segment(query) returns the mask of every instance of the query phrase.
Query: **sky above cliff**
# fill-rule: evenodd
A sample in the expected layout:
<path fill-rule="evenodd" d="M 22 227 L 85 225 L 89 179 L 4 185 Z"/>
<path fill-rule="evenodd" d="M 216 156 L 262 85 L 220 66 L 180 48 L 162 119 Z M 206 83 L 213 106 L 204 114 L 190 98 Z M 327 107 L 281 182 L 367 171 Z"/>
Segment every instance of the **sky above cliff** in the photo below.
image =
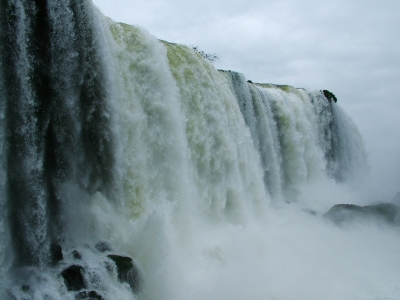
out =
<path fill-rule="evenodd" d="M 364 137 L 370 157 L 370 161 L 377 188 L 381 189 L 381 195 L 394 196 L 395 192 L 400 190 L 400 98 L 400 0 L 329 0 L 325 1 L 307 0 L 212 0 L 197 1 L 175 0 L 149 0 L 143 1 L 121 0 L 93 0 L 94 4 L 106 15 L 117 21 L 144 27 L 157 38 L 173 42 L 196 46 L 208 53 L 216 53 L 221 59 L 214 64 L 217 68 L 234 70 L 243 73 L 247 79 L 257 82 L 283 84 L 314 89 L 328 89 L 336 95 L 339 103 L 352 117 Z"/>

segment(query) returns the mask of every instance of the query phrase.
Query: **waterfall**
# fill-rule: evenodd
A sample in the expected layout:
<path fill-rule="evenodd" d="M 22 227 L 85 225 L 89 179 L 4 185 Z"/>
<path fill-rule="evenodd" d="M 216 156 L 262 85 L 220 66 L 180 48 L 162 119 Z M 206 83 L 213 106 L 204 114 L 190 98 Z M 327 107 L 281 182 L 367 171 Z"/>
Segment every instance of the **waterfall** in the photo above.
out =
<path fill-rule="evenodd" d="M 233 236 L 241 242 L 240 251 L 254 265 L 251 252 L 263 257 L 273 248 L 266 245 L 263 228 L 276 219 L 272 209 L 292 203 L 302 208 L 314 208 L 302 196 L 304 187 L 322 181 L 330 186 L 345 185 L 360 178 L 367 172 L 365 148 L 357 128 L 339 105 L 326 98 L 322 92 L 275 85 L 247 82 L 243 74 L 216 70 L 213 65 L 187 46 L 157 40 L 142 28 L 115 22 L 103 16 L 90 1 L 63 0 L 5 0 L 0 2 L 0 250 L 0 296 L 4 299 L 131 299 L 184 299 L 199 289 L 194 282 L 197 277 L 209 285 L 202 272 L 226 265 L 232 259 L 240 260 L 240 253 L 234 251 Z M 140 288 L 134 284 L 136 273 L 121 275 L 122 266 L 114 253 L 132 258 L 140 276 Z M 63 274 L 72 265 L 82 278 L 81 287 L 74 289 Z M 54 249 L 61 249 L 63 257 L 54 262 Z M 176 290 L 182 281 L 194 291 Z M 200 270 L 188 279 L 191 268 Z M 274 241 L 273 232 L 266 230 L 266 234 Z"/>
<path fill-rule="evenodd" d="M 264 182 L 274 201 L 282 201 L 282 194 L 286 200 L 295 201 L 299 188 L 312 178 L 331 177 L 338 181 L 350 180 L 352 176 L 358 178 L 362 172 L 367 172 L 365 147 L 360 134 L 351 120 L 340 107 L 324 96 L 322 91 L 309 91 L 288 86 L 282 86 L 270 84 L 254 84 L 245 80 L 244 75 L 230 71 L 223 71 L 230 81 L 231 87 L 237 100 L 247 126 L 250 130 L 254 145 L 260 155 L 262 167 L 264 171 Z"/>

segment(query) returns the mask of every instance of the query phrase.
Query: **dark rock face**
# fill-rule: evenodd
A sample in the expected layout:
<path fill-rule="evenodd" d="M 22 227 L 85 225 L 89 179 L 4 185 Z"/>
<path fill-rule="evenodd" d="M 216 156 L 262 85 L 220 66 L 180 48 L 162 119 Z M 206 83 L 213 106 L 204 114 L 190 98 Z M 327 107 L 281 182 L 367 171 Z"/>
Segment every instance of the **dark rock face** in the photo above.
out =
<path fill-rule="evenodd" d="M 51 244 L 50 247 L 50 260 L 51 264 L 55 265 L 56 264 L 63 259 L 62 247 L 60 245 L 56 244 Z"/>
<path fill-rule="evenodd" d="M 82 258 L 82 256 L 77 250 L 73 250 L 71 254 L 72 254 L 73 258 L 78 260 Z"/>
<path fill-rule="evenodd" d="M 121 282 L 127 282 L 130 286 L 133 292 L 137 293 L 140 290 L 141 282 L 139 271 L 135 265 L 134 264 L 132 258 L 118 255 L 117 255 L 112 254 L 107 256 L 115 263 L 118 273 L 118 277 Z"/>
<path fill-rule="evenodd" d="M 77 300 L 104 300 L 104 298 L 95 291 L 82 291 L 77 294 L 75 298 Z"/>
<path fill-rule="evenodd" d="M 96 249 L 101 252 L 111 251 L 111 247 L 110 244 L 104 241 L 99 241 L 95 246 Z"/>
<path fill-rule="evenodd" d="M 329 101 L 334 101 L 336 104 L 337 100 L 337 99 L 335 95 L 334 94 L 327 90 L 324 90 L 322 91 L 324 95 L 328 100 Z"/>
<path fill-rule="evenodd" d="M 356 220 L 369 220 L 387 223 L 388 224 L 398 226 L 400 225 L 400 221 L 398 216 L 399 212 L 399 208 L 395 204 L 391 203 L 383 203 L 379 204 L 366 206 L 361 206 L 349 204 L 339 204 L 334 206 L 326 213 L 323 216 L 338 225 L 349 223 Z"/>
<path fill-rule="evenodd" d="M 69 291 L 78 291 L 87 287 L 83 276 L 84 272 L 83 267 L 78 265 L 73 265 L 61 271 L 61 276 L 63 276 L 66 286 Z"/>

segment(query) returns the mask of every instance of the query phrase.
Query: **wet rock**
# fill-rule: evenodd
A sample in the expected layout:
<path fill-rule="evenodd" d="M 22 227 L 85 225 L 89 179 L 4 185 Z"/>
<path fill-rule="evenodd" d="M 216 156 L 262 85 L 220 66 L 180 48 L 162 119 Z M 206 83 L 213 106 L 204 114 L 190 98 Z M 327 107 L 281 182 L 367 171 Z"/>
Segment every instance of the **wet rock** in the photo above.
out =
<path fill-rule="evenodd" d="M 62 247 L 60 245 L 56 244 L 51 244 L 50 247 L 50 260 L 51 264 L 55 265 L 56 264 L 63 259 Z"/>
<path fill-rule="evenodd" d="M 115 263 L 118 273 L 118 277 L 121 282 L 127 282 L 130 286 L 133 292 L 137 292 L 140 290 L 141 280 L 139 271 L 135 265 L 134 264 L 132 258 L 124 256 L 116 255 L 112 254 L 107 256 Z"/>
<path fill-rule="evenodd" d="M 329 91 L 328 90 L 324 90 L 322 91 L 324 95 L 329 102 L 334 101 L 336 104 L 337 100 L 337 99 L 335 95 Z"/>
<path fill-rule="evenodd" d="M 95 246 L 96 249 L 101 252 L 111 251 L 111 247 L 110 244 L 104 241 L 99 241 Z"/>
<path fill-rule="evenodd" d="M 82 258 L 81 254 L 76 250 L 73 250 L 72 253 L 71 253 L 74 259 L 78 259 L 78 260 Z"/>
<path fill-rule="evenodd" d="M 78 291 L 87 287 L 84 278 L 84 270 L 82 266 L 78 265 L 73 265 L 61 271 L 61 275 L 64 279 L 65 284 L 68 290 L 71 291 Z"/>
<path fill-rule="evenodd" d="M 397 226 L 400 225 L 399 214 L 399 208 L 395 204 L 391 203 L 382 203 L 373 205 L 365 206 L 361 206 L 349 204 L 339 204 L 334 206 L 326 213 L 322 216 L 334 222 L 335 224 L 340 225 L 358 220 L 365 220 L 383 222 L 388 224 Z"/>
<path fill-rule="evenodd" d="M 23 285 L 21 288 L 22 291 L 24 292 L 28 292 L 30 290 L 30 286 L 28 285 Z"/>
<path fill-rule="evenodd" d="M 104 300 L 104 298 L 99 294 L 95 291 L 81 291 L 83 292 L 79 292 L 75 297 L 76 300 Z"/>

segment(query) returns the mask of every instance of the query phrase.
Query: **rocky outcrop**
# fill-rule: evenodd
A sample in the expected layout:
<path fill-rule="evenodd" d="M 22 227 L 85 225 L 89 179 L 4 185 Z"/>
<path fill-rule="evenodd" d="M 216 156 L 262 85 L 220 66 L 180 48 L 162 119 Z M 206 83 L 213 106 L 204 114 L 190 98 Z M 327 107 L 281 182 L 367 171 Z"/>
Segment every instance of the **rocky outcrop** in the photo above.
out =
<path fill-rule="evenodd" d="M 82 291 L 77 294 L 75 298 L 77 300 L 104 300 L 104 298 L 99 294 L 95 291 Z"/>
<path fill-rule="evenodd" d="M 118 277 L 121 282 L 125 282 L 129 284 L 133 292 L 137 293 L 140 289 L 141 283 L 139 271 L 135 265 L 134 264 L 132 258 L 129 257 L 112 254 L 108 255 L 108 256 L 115 264 L 117 268 L 118 273 Z"/>
<path fill-rule="evenodd" d="M 57 264 L 59 261 L 63 260 L 63 257 L 62 248 L 60 245 L 56 244 L 51 244 L 50 247 L 50 263 L 53 265 Z"/>
<path fill-rule="evenodd" d="M 95 246 L 95 248 L 99 251 L 103 253 L 106 252 L 111 251 L 111 246 L 108 242 L 104 241 L 99 241 Z"/>
<path fill-rule="evenodd" d="M 322 90 L 322 91 L 324 95 L 330 102 L 333 101 L 336 103 L 337 101 L 337 99 L 335 95 L 329 91 L 327 90 Z"/>
<path fill-rule="evenodd" d="M 65 284 L 68 290 L 71 291 L 78 291 L 87 287 L 84 278 L 84 270 L 82 266 L 78 265 L 73 265 L 61 271 L 61 275 L 64 279 Z"/>
<path fill-rule="evenodd" d="M 400 223 L 399 208 L 395 204 L 391 203 L 381 203 L 373 205 L 365 206 L 361 206 L 350 204 L 341 204 L 335 205 L 326 213 L 323 216 L 338 225 L 342 225 L 348 223 L 356 221 L 364 220 L 377 222 L 381 222 L 399 227 Z"/>
<path fill-rule="evenodd" d="M 76 299 L 103 299 L 102 296 L 95 291 L 90 291 L 84 290 L 91 284 L 86 282 L 85 277 L 85 267 L 77 264 L 73 264 L 63 270 L 60 275 L 64 280 L 65 285 L 68 291 L 80 291 L 76 295 Z M 139 292 L 141 285 L 141 278 L 139 270 L 133 261 L 131 257 L 114 254 L 110 254 L 102 258 L 106 257 L 112 261 L 116 268 L 119 281 L 122 282 L 128 283 L 132 291 L 135 293 Z M 53 265 L 63 260 L 62 249 L 60 245 L 51 245 L 50 250 L 50 258 Z M 111 246 L 108 242 L 100 241 L 95 246 L 96 250 L 102 253 L 111 251 Z M 82 260 L 82 255 L 77 250 L 73 250 L 69 255 L 75 260 Z M 110 267 L 111 262 L 107 263 Z"/>
<path fill-rule="evenodd" d="M 82 255 L 76 250 L 74 250 L 71 252 L 71 256 L 75 259 L 78 260 L 82 259 Z"/>

